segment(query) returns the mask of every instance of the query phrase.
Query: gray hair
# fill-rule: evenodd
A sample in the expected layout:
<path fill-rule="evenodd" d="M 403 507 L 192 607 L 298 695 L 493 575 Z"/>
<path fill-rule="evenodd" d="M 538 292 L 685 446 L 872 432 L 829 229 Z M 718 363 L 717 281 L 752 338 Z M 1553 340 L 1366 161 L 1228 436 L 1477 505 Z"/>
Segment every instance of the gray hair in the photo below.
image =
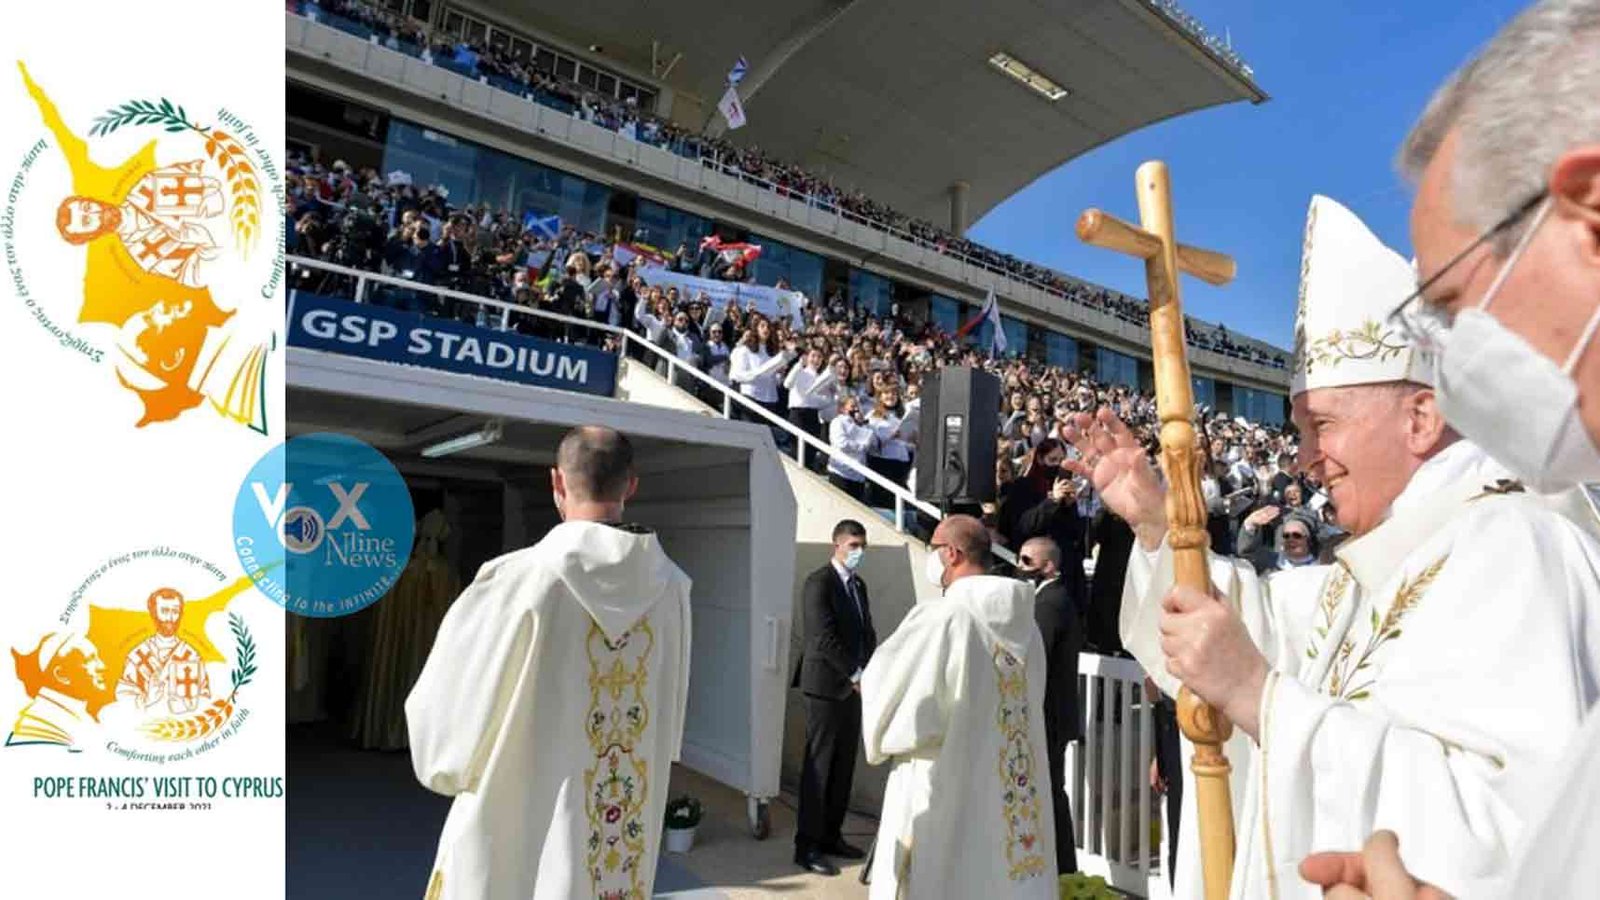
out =
<path fill-rule="evenodd" d="M 1569 149 L 1600 140 L 1600 0 L 1539 0 L 1506 25 L 1477 56 L 1462 67 L 1436 93 L 1402 145 L 1397 166 L 1415 184 L 1450 132 L 1459 128 L 1460 139 L 1451 180 L 1452 205 L 1457 222 L 1484 232 L 1544 187 L 1551 166 Z M 1499 234 L 1495 252 L 1505 256 L 1520 235 L 1520 226 Z"/>

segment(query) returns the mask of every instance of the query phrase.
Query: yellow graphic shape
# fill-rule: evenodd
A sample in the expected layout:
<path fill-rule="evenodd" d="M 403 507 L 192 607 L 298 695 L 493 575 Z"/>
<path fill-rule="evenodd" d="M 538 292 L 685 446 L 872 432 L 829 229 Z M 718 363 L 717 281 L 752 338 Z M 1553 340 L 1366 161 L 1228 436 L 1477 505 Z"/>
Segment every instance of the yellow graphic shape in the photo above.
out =
<path fill-rule="evenodd" d="M 210 328 L 222 325 L 231 315 L 217 307 L 208 288 L 191 288 L 171 279 L 146 272 L 129 253 L 116 233 L 109 233 L 87 244 L 83 304 L 77 321 L 105 323 L 120 327 L 134 315 L 150 308 L 160 300 L 177 307 L 187 300 L 192 304 L 190 318 L 196 323 Z M 72 193 L 120 207 L 140 180 L 158 168 L 153 139 L 123 163 L 109 169 L 92 161 L 86 141 L 67 127 L 54 103 L 31 78 L 24 63 L 17 62 L 28 91 L 38 105 L 44 122 L 58 143 L 72 174 Z"/>
<path fill-rule="evenodd" d="M 227 380 L 226 387 L 219 385 L 209 393 L 211 405 L 221 416 L 264 434 L 267 430 L 265 397 L 267 382 L 267 362 L 273 343 L 261 342 L 252 348 Z M 224 343 L 210 365 L 214 367 L 231 341 L 231 335 Z M 209 365 L 202 377 L 202 385 L 210 382 L 212 369 Z"/>
<path fill-rule="evenodd" d="M 107 685 L 116 685 L 120 680 L 128 652 L 155 631 L 148 609 L 143 605 L 133 608 L 115 608 L 90 605 L 87 638 L 99 651 L 106 668 L 104 679 Z M 206 636 L 206 623 L 210 616 L 222 612 L 233 598 L 252 587 L 254 583 L 250 576 L 244 576 L 207 597 L 185 601 L 177 635 L 195 649 L 203 662 L 226 662 L 226 658 Z"/>

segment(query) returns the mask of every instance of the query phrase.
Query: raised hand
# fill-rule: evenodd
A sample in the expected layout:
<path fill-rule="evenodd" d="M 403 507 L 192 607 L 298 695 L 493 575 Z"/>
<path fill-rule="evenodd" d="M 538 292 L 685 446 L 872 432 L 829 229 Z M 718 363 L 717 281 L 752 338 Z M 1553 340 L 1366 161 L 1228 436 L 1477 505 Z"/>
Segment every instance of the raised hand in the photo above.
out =
<path fill-rule="evenodd" d="M 1259 528 L 1275 520 L 1281 511 L 1277 505 L 1268 505 L 1254 511 L 1244 520 L 1244 524 L 1253 528 Z"/>
<path fill-rule="evenodd" d="M 1139 536 L 1141 544 L 1152 550 L 1159 546 L 1167 526 L 1165 507 L 1166 490 L 1157 477 L 1142 448 L 1124 423 L 1105 405 L 1095 414 L 1080 413 L 1073 416 L 1071 424 L 1064 430 L 1064 436 L 1078 450 L 1079 458 L 1064 461 L 1067 469 L 1088 479 L 1108 508 L 1127 522 Z"/>

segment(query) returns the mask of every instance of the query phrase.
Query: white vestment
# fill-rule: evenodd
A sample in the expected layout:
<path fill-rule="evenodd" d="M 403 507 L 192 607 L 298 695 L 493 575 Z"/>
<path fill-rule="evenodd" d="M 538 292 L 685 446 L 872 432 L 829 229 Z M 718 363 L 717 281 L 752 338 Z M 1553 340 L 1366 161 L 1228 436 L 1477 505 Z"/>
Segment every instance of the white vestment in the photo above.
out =
<path fill-rule="evenodd" d="M 680 749 L 689 676 L 690 580 L 663 552 L 655 535 L 593 522 L 568 522 L 554 528 L 538 544 L 488 562 L 446 614 L 426 664 L 405 704 L 414 772 L 425 787 L 456 798 L 443 830 L 427 895 L 430 900 L 620 897 L 647 899 L 652 893 L 670 771 Z"/>
<path fill-rule="evenodd" d="M 1399 834 L 1401 857 L 1412 874 L 1459 897 L 1493 895 L 1509 873 L 1511 855 L 1552 767 L 1596 696 L 1600 663 L 1600 547 L 1580 527 L 1531 494 L 1503 492 L 1503 471 L 1470 443 L 1457 442 L 1420 467 L 1378 528 L 1339 547 L 1336 564 L 1274 573 L 1261 581 L 1240 561 L 1212 557 L 1212 580 L 1236 606 L 1271 668 L 1261 701 L 1259 751 L 1236 733 L 1227 750 L 1235 768 L 1236 853 L 1232 897 L 1320 897 L 1320 891 L 1300 879 L 1296 867 L 1310 852 L 1358 850 L 1373 831 L 1387 828 Z M 1131 557 L 1121 625 L 1123 641 L 1164 689 L 1176 692 L 1159 645 L 1160 600 L 1172 583 L 1171 552 L 1165 546 L 1155 557 L 1136 549 Z M 1201 894 L 1192 776 L 1186 763 L 1178 896 Z"/>
<path fill-rule="evenodd" d="M 1057 894 L 1054 832 L 1043 715 L 1046 669 L 1042 641 L 1033 616 L 1033 587 L 1017 580 L 973 575 L 954 582 L 940 600 L 919 603 L 874 654 L 861 680 L 866 759 L 874 765 L 893 759 L 882 809 L 869 895 L 875 899 L 1055 898 Z"/>

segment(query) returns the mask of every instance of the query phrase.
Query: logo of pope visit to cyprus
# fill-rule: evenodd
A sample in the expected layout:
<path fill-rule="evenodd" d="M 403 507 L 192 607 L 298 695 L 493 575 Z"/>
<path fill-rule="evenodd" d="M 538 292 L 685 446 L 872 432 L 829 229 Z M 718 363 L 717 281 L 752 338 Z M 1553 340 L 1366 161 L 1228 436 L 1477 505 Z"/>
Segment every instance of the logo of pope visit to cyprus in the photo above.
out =
<path fill-rule="evenodd" d="M 244 616 L 229 605 L 254 586 L 251 577 L 229 578 L 220 567 L 196 555 L 163 545 L 120 553 L 89 572 L 54 622 L 9 649 L 16 680 L 0 687 L 0 722 L 1 746 L 75 752 L 97 747 L 127 759 L 150 762 L 179 762 L 209 751 L 236 733 L 250 714 L 243 697 L 257 672 L 257 642 Z"/>
<path fill-rule="evenodd" d="M 34 102 L 48 135 L 31 146 L 9 188 L 0 224 L 11 285 L 32 316 L 56 342 L 96 363 L 111 362 L 107 390 L 124 389 L 139 399 L 134 425 L 143 427 L 198 415 L 215 415 L 266 435 L 268 358 L 280 346 L 276 292 L 282 278 L 281 227 L 281 175 L 249 124 L 225 109 L 215 111 L 215 124 L 206 124 L 172 99 L 124 99 L 92 118 L 62 110 L 19 61 L 21 83 Z M 60 276 L 66 270 L 83 273 L 81 279 Z"/>

